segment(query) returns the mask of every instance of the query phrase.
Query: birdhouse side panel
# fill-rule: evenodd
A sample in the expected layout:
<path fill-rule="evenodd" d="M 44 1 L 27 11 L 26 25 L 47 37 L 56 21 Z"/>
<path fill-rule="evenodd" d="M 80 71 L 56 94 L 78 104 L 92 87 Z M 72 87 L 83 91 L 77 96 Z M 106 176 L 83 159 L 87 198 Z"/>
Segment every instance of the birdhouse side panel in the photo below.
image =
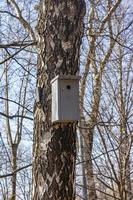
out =
<path fill-rule="evenodd" d="M 52 122 L 60 120 L 59 119 L 59 105 L 58 107 L 59 103 L 58 95 L 59 97 L 58 92 L 59 92 L 58 89 L 58 80 L 56 80 L 56 81 L 52 83 Z"/>

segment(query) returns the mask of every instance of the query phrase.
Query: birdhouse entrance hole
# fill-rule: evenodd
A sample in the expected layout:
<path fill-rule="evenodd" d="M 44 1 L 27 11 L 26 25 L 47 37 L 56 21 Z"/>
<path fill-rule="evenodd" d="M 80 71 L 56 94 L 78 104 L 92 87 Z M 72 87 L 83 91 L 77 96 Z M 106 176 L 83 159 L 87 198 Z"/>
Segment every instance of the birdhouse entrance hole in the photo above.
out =
<path fill-rule="evenodd" d="M 70 87 L 72 86 L 68 85 L 66 86 L 68 90 L 72 88 Z"/>

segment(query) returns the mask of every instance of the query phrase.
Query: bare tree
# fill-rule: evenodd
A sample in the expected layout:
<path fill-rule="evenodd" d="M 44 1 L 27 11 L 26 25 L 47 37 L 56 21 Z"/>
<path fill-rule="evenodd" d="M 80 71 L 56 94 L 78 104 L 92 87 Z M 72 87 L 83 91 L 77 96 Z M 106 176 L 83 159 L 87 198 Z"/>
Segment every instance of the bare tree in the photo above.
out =
<path fill-rule="evenodd" d="M 96 140 L 94 146 L 95 151 L 93 159 L 95 160 L 93 161 L 94 165 L 98 171 L 95 170 L 96 178 L 99 183 L 97 186 L 98 196 L 104 199 L 132 199 L 132 173 L 131 169 L 132 141 L 132 130 L 131 126 L 132 106 L 131 100 L 132 88 L 131 79 L 132 81 L 132 57 L 131 53 L 132 49 L 132 46 L 128 47 L 130 43 L 130 35 L 132 31 L 132 23 L 130 22 L 127 24 L 124 19 L 128 16 L 126 15 L 127 11 L 122 7 L 120 7 L 121 14 L 116 14 L 116 19 L 115 24 L 119 33 L 123 33 L 118 39 L 112 54 L 110 61 L 105 69 L 102 84 L 102 100 L 99 109 L 98 116 L 98 120 L 95 126 L 95 133 L 97 137 L 98 145 L 96 147 Z M 97 152 L 99 152 L 99 156 L 97 156 Z M 98 188 L 100 184 L 101 188 Z"/>
<path fill-rule="evenodd" d="M 37 87 L 41 88 L 41 98 L 39 103 L 36 102 L 34 114 L 35 119 L 33 153 L 34 157 L 33 164 L 33 199 L 74 199 L 75 197 L 74 181 L 75 171 L 76 145 L 76 123 L 59 123 L 51 124 L 51 91 L 50 82 L 57 74 L 72 75 L 76 75 L 79 70 L 79 53 L 81 41 L 83 33 L 83 19 L 85 12 L 85 8 L 84 1 L 79 1 L 75 2 L 71 1 L 56 2 L 48 1 L 50 2 L 41 1 L 39 8 L 40 8 L 38 24 L 37 28 L 38 32 L 38 49 L 39 53 L 38 62 L 38 66 Z"/>
<path fill-rule="evenodd" d="M 105 4 L 99 1 L 99 2 L 94 1 L 90 3 L 90 9 L 88 21 L 88 38 L 89 48 L 85 66 L 81 82 L 81 120 L 84 120 L 84 123 L 80 123 L 80 130 L 83 136 L 84 140 L 84 154 L 86 171 L 87 175 L 88 197 L 90 199 L 97 199 L 95 180 L 93 165 L 92 157 L 93 149 L 93 143 L 95 131 L 95 128 L 98 122 L 98 116 L 100 104 L 101 97 L 102 93 L 101 92 L 102 88 L 103 76 L 107 65 L 110 60 L 113 51 L 116 44 L 120 43 L 120 37 L 119 37 L 124 30 L 120 29 L 116 30 L 115 25 L 115 17 L 117 20 L 117 15 L 118 11 L 117 11 L 120 6 L 121 1 L 109 1 Z M 87 106 L 84 106 L 85 98 L 86 93 L 91 91 L 91 95 L 89 101 L 88 110 Z M 88 76 L 89 78 L 92 72 L 92 76 L 89 80 L 89 90 L 87 90 Z M 101 10 L 104 7 L 105 14 L 98 11 L 99 6 Z M 123 13 L 119 14 L 122 18 Z M 127 27 L 128 29 L 128 24 Z M 104 37 L 105 34 L 105 39 Z"/>

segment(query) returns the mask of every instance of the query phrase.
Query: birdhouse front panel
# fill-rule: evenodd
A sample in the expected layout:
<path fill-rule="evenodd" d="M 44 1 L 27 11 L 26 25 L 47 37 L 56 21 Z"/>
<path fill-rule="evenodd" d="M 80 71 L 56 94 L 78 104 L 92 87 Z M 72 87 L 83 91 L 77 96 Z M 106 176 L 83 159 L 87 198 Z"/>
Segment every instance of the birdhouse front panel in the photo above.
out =
<path fill-rule="evenodd" d="M 71 80 L 59 80 L 59 85 L 60 97 L 59 95 L 60 100 L 59 111 L 60 121 L 78 121 L 79 119 L 79 94 L 78 85 L 78 81 L 74 79 L 73 80 L 69 79 Z"/>

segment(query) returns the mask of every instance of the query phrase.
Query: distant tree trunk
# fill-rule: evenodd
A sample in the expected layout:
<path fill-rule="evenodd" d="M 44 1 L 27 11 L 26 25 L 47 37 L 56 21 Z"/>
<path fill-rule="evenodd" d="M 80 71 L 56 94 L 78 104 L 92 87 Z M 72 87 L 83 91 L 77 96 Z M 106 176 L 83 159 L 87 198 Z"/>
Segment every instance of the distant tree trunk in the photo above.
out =
<path fill-rule="evenodd" d="M 93 144 L 94 134 L 95 123 L 97 122 L 99 106 L 101 94 L 101 89 L 102 71 L 100 75 L 95 76 L 95 82 L 93 92 L 92 110 L 90 113 L 90 118 L 86 124 L 86 127 L 88 127 L 87 131 L 86 129 L 87 134 L 84 134 L 84 143 L 85 151 L 84 151 L 86 162 L 87 177 L 88 187 L 88 199 L 92 200 L 96 200 L 97 198 L 96 188 L 95 186 L 94 173 L 92 157 Z"/>
<path fill-rule="evenodd" d="M 83 33 L 83 18 L 85 14 L 85 5 L 84 0 L 71 1 L 73 0 L 63 1 L 59 0 L 55 1 L 51 0 L 47 1 L 41 0 L 39 7 L 39 17 L 37 29 L 38 35 L 38 54 L 37 87 L 40 87 L 40 101 L 35 103 L 34 117 L 35 127 L 34 125 L 33 158 L 33 200 L 75 200 L 75 187 L 74 183 L 75 169 L 76 145 L 76 123 L 51 123 L 51 91 L 50 82 L 57 74 L 74 75 L 78 74 L 79 68 L 79 60 L 80 46 Z"/>
<path fill-rule="evenodd" d="M 80 111 L 81 117 L 80 115 L 79 129 L 80 133 L 79 134 L 79 146 L 81 151 L 80 155 L 81 153 L 80 158 L 81 166 L 82 182 L 83 185 L 82 192 L 83 199 L 86 200 L 88 199 L 87 192 L 87 185 L 86 172 L 86 168 L 85 164 L 86 166 L 84 155 L 84 144 L 83 131 L 86 131 L 84 130 L 85 122 L 85 118 L 84 118 L 81 106 L 84 105 L 81 102 L 82 98 L 80 96 Z"/>
<path fill-rule="evenodd" d="M 17 178 L 17 171 L 15 174 L 15 172 L 17 169 L 17 156 L 18 144 L 20 143 L 14 143 L 12 138 L 10 122 L 9 118 L 6 118 L 6 129 L 7 133 L 8 143 L 10 145 L 12 153 L 11 156 L 12 157 L 11 162 L 12 172 L 14 172 L 12 177 L 11 178 L 11 191 L 10 198 L 8 199 L 12 200 L 15 200 L 16 198 L 16 194 Z M 5 98 L 8 99 L 9 99 L 9 86 L 8 69 L 8 65 L 9 64 L 5 63 Z M 5 112 L 8 117 L 9 114 L 9 103 L 6 99 L 5 104 Z"/>
<path fill-rule="evenodd" d="M 119 107 L 120 125 L 120 135 L 119 142 L 120 140 L 119 154 L 120 164 L 119 162 L 120 171 L 120 175 L 119 188 L 120 198 L 123 200 L 131 200 L 132 198 L 131 187 L 130 166 L 130 152 L 132 144 L 132 141 L 130 141 L 130 135 L 128 132 L 127 124 L 128 114 L 126 110 L 126 105 L 124 101 L 125 97 L 124 98 L 123 81 L 123 71 L 122 54 L 122 50 L 121 48 L 119 49 L 120 55 L 118 71 L 119 69 Z"/>
<path fill-rule="evenodd" d="M 17 169 L 17 151 L 18 150 L 17 146 L 18 148 L 17 144 L 12 144 L 12 171 L 15 172 Z M 16 198 L 16 187 L 17 177 L 17 173 L 15 173 L 13 174 L 12 179 L 12 189 L 11 200 L 15 200 Z"/>

